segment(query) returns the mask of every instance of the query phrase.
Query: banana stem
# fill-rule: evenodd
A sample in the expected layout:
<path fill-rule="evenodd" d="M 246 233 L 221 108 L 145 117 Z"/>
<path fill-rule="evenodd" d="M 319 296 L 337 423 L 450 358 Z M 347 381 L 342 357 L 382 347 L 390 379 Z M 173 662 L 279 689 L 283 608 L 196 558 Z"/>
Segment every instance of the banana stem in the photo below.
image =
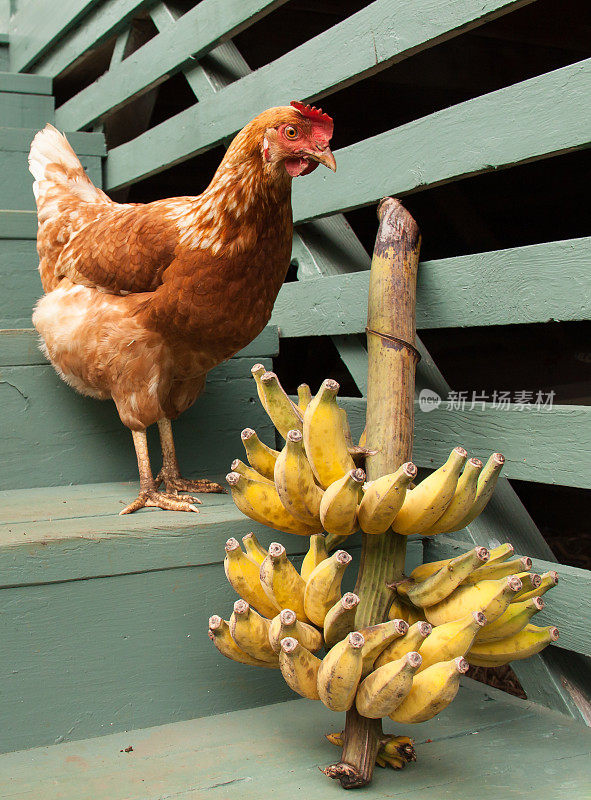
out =
<path fill-rule="evenodd" d="M 420 235 L 417 223 L 397 199 L 384 198 L 378 208 L 379 227 L 371 266 L 368 311 L 368 377 L 366 442 L 375 452 L 366 458 L 367 477 L 370 481 L 394 471 L 411 457 L 413 436 L 415 371 L 418 355 L 414 349 L 415 331 L 416 281 L 420 247 Z M 355 591 L 360 598 L 355 627 L 361 628 L 384 621 L 392 596 L 389 585 L 402 578 L 406 552 L 406 537 L 389 531 L 383 535 L 363 535 L 360 566 Z M 382 735 L 381 721 L 364 718 L 353 708 L 347 712 L 342 761 L 327 770 L 327 774 L 339 779 L 345 789 L 369 784 L 372 779 L 376 755 Z"/>

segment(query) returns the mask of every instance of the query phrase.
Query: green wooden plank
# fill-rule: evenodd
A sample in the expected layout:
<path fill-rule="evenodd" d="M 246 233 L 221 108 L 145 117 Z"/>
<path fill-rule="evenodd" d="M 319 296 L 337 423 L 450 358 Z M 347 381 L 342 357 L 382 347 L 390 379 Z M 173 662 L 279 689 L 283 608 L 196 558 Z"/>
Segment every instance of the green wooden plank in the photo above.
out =
<path fill-rule="evenodd" d="M 154 4 L 155 0 L 106 0 L 90 10 L 81 21 L 64 36 L 60 37 L 59 45 L 50 50 L 36 63 L 32 67 L 32 72 L 56 78 L 81 57 L 96 48 L 112 36 L 116 35 L 128 26 L 134 15 L 146 8 Z"/>
<path fill-rule="evenodd" d="M 38 271 L 38 259 L 35 239 L 0 239 L 0 328 L 11 328 L 30 327 L 33 305 L 43 292 Z M 5 338 L 0 338 L 0 364 L 6 364 L 10 345 Z M 31 352 L 31 343 L 36 350 L 36 342 L 27 343 L 27 352 Z"/>
<path fill-rule="evenodd" d="M 184 111 L 126 144 L 111 150 L 107 164 L 106 186 L 111 189 L 127 185 L 214 146 L 239 130 L 247 121 L 244 109 L 249 108 L 249 117 L 271 106 L 283 104 L 291 98 L 313 100 L 379 71 L 407 57 L 524 5 L 529 2 L 501 0 L 420 0 L 377 0 L 367 7 L 273 62 L 227 87 L 222 92 Z M 376 172 L 383 168 L 372 159 Z"/>
<path fill-rule="evenodd" d="M 591 238 L 581 238 L 424 262 L 419 267 L 417 293 L 417 329 L 516 324 L 557 320 L 582 320 L 591 317 L 591 293 L 589 289 L 589 264 L 591 260 Z M 365 271 L 285 284 L 282 288 L 273 310 L 273 322 L 279 326 L 282 337 L 351 334 L 365 331 L 369 273 Z"/>
<path fill-rule="evenodd" d="M 421 411 L 419 404 L 415 405 L 415 438 L 412 458 L 420 467 L 435 467 L 444 462 L 455 445 L 463 445 L 471 455 L 484 459 L 493 451 L 502 452 L 506 458 L 504 473 L 505 477 L 538 482 L 591 488 L 591 407 L 555 405 L 552 409 L 521 410 L 516 403 L 503 408 L 496 408 L 489 404 L 469 410 L 470 402 L 464 410 L 448 409 L 445 401 L 439 409 L 428 412 Z M 348 410 L 354 438 L 364 429 L 366 399 L 343 398 L 342 403 Z"/>
<path fill-rule="evenodd" d="M 169 27 L 156 36 L 122 62 L 114 66 L 90 86 L 80 92 L 57 109 L 56 120 L 58 125 L 67 129 L 76 129 L 85 127 L 124 105 L 160 83 L 179 70 L 192 58 L 198 58 L 225 39 L 230 38 L 282 5 L 286 0 L 227 0 L 222 6 L 218 0 L 203 0 L 198 5 Z"/>
<path fill-rule="evenodd" d="M 318 702 L 296 700 L 251 710 L 106 736 L 101 738 L 5 755 L 0 760 L 0 768 L 11 786 L 11 800 L 28 800 L 41 790 L 45 800 L 153 800 L 161 798 L 213 797 L 222 800 L 259 800 L 271 793 L 277 799 L 293 797 L 294 787 L 311 800 L 343 797 L 339 783 L 325 778 L 317 769 L 337 760 L 340 751 L 325 740 L 323 733 L 341 728 L 345 715 L 332 713 Z M 588 760 L 591 737 L 580 727 L 526 702 L 520 701 L 466 679 L 452 705 L 429 722 L 407 727 L 406 731 L 417 740 L 418 760 L 399 772 L 377 769 L 372 784 L 363 790 L 363 797 L 380 800 L 396 796 L 417 800 L 479 797 L 485 800 L 497 800 L 509 790 L 516 800 L 525 800 L 534 794 L 538 799 L 585 797 L 588 791 Z M 281 768 L 278 768 L 277 743 L 281 742 Z M 394 732 L 394 726 L 386 720 L 386 732 Z M 134 752 L 123 752 L 131 744 Z M 221 684 L 216 680 L 215 696 Z"/>
<path fill-rule="evenodd" d="M 63 0 L 57 5 L 51 0 L 35 0 L 35 3 L 21 2 L 10 19 L 9 27 L 10 43 L 10 66 L 12 72 L 23 72 L 53 45 L 87 13 L 93 5 L 97 5 L 97 0 Z"/>
<path fill-rule="evenodd" d="M 9 124 L 17 128 L 25 128 L 42 127 L 48 122 L 53 122 L 54 102 L 53 97 L 46 95 L 9 92 L 0 92 L 0 118 L 4 124 Z"/>
<path fill-rule="evenodd" d="M 78 156 L 102 156 L 107 155 L 104 134 L 73 131 L 67 133 L 68 140 Z M 28 154 L 32 140 L 37 132 L 37 129 L 25 128 L 0 127 L 0 151 L 18 152 Z"/>
<path fill-rule="evenodd" d="M 50 77 L 38 75 L 31 75 L 8 72 L 0 72 L 0 92 L 45 95 L 51 96 L 52 92 L 52 81 Z"/>
<path fill-rule="evenodd" d="M 586 600 L 591 594 L 591 571 L 533 557 L 532 571 L 539 574 L 556 569 L 560 578 L 558 585 L 543 596 L 547 606 L 543 611 L 536 615 L 533 621 L 535 625 L 557 625 L 561 635 L 555 647 L 589 656 L 591 652 L 591 641 L 590 612 Z M 451 535 L 424 538 L 424 547 L 425 561 L 433 561 L 455 556 L 466 551 L 466 543 L 457 540 Z"/>
<path fill-rule="evenodd" d="M 5 239 L 31 239 L 36 240 L 37 232 L 37 217 L 36 212 L 30 211 L 0 209 L 0 240 Z"/>

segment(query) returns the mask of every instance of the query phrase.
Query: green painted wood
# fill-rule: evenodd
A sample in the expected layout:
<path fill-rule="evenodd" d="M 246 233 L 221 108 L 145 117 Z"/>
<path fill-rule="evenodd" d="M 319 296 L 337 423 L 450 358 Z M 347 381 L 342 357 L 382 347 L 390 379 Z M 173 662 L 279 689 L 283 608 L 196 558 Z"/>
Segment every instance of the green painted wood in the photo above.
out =
<path fill-rule="evenodd" d="M 341 785 L 324 777 L 318 770 L 338 759 L 339 750 L 325 740 L 323 733 L 341 728 L 345 715 L 331 712 L 318 702 L 296 700 L 261 708 L 141 730 L 2 756 L 0 768 L 8 783 L 11 800 L 28 800 L 41 790 L 45 800 L 155 800 L 159 798 L 210 798 L 222 800 L 258 800 L 262 797 L 293 798 L 295 788 L 311 800 L 342 797 Z M 466 679 L 453 703 L 432 721 L 408 727 L 417 742 L 418 759 L 402 771 L 376 770 L 372 784 L 363 790 L 364 797 L 380 800 L 396 796 L 417 800 L 478 797 L 484 800 L 497 800 L 509 791 L 518 800 L 534 796 L 542 800 L 585 797 L 588 792 L 589 734 L 554 714 Z M 386 731 L 394 733 L 394 726 L 387 720 Z M 219 692 L 219 682 L 211 693 Z"/>
<path fill-rule="evenodd" d="M 52 81 L 50 77 L 38 75 L 32 75 L 8 72 L 0 72 L 0 92 L 5 92 L 27 94 L 44 95 L 51 96 L 52 92 Z"/>
<path fill-rule="evenodd" d="M 581 238 L 476 254 L 421 263 L 419 268 L 417 292 L 417 325 L 418 329 L 514 324 L 560 320 L 582 320 L 591 317 L 591 292 L 589 288 L 589 264 L 591 260 L 591 238 Z M 284 284 L 274 308 L 273 319 L 284 337 L 359 333 L 365 331 L 368 284 L 368 271 Z"/>
<path fill-rule="evenodd" d="M 4 123 L 19 128 L 43 127 L 47 122 L 53 122 L 54 102 L 51 96 L 0 91 L 0 119 Z"/>
<path fill-rule="evenodd" d="M 38 269 L 38 259 L 35 240 L 29 239 L 0 239 L 0 328 L 11 328 L 30 327 L 33 305 L 42 293 L 42 289 Z M 7 343 L 5 339 L 0 339 L 0 363 L 5 360 L 4 356 Z"/>
<path fill-rule="evenodd" d="M 415 0 L 377 0 L 361 11 L 274 61 L 226 88 L 220 94 L 184 111 L 126 144 L 112 150 L 107 163 L 106 184 L 109 189 L 122 187 L 214 146 L 236 132 L 255 114 L 271 106 L 283 104 L 291 98 L 312 100 L 383 69 L 409 56 L 526 4 L 504 0 L 452 0 L 421 0 L 420 7 Z M 245 108 L 251 109 L 245 117 Z"/>
<path fill-rule="evenodd" d="M 61 0 L 57 6 L 50 0 L 35 0 L 35 3 L 21 2 L 10 19 L 9 29 L 10 41 L 10 66 L 12 72 L 23 72 L 53 45 L 87 13 L 93 5 L 97 5 L 97 0 Z"/>
<path fill-rule="evenodd" d="M 224 40 L 230 38 L 282 5 L 286 0 L 228 0 L 221 6 L 219 0 L 203 0 L 198 5 L 119 64 L 115 65 L 90 86 L 80 92 L 57 109 L 56 120 L 58 125 L 67 129 L 76 129 L 85 127 L 124 105 L 160 83 L 182 67 L 193 57 L 198 58 Z"/>
<path fill-rule="evenodd" d="M 534 617 L 533 623 L 537 625 L 557 625 L 561 635 L 555 647 L 589 656 L 591 652 L 591 614 L 587 600 L 591 595 L 591 571 L 540 559 L 534 557 L 532 571 L 539 574 L 556 569 L 560 578 L 558 585 L 544 595 L 546 608 Z M 458 541 L 452 536 L 444 536 L 428 537 L 423 540 L 425 561 L 434 561 L 455 556 L 466 551 L 466 542 Z M 530 555 L 526 552 L 518 555 Z"/>
<path fill-rule="evenodd" d="M 74 64 L 81 56 L 100 45 L 112 36 L 117 35 L 128 26 L 133 16 L 152 5 L 156 0 L 106 0 L 90 10 L 80 22 L 60 39 L 59 44 L 48 52 L 32 67 L 32 71 L 41 75 L 56 77 Z"/>
<path fill-rule="evenodd" d="M 36 240 L 37 232 L 37 217 L 36 212 L 30 211 L 8 210 L 0 209 L 0 240 L 11 239 L 31 239 Z M 0 242 L 0 247 L 4 246 Z"/>
<path fill-rule="evenodd" d="M 98 157 L 106 155 L 106 148 L 104 136 L 99 133 L 75 132 L 67 132 L 67 139 L 78 156 L 94 156 Z M 38 129 L 6 127 L 0 127 L 0 151 L 7 152 L 19 152 L 28 154 L 31 142 Z"/>
<path fill-rule="evenodd" d="M 521 410 L 516 403 L 504 408 L 495 408 L 490 404 L 469 410 L 469 402 L 464 410 L 448 409 L 445 402 L 436 410 L 424 412 L 417 403 L 415 410 L 415 438 L 412 458 L 420 467 L 434 467 L 442 465 L 455 445 L 463 445 L 471 455 L 484 459 L 494 451 L 502 452 L 507 457 L 503 473 L 506 477 L 538 482 L 591 488 L 591 411 L 589 407 L 556 405 L 550 410 Z M 365 415 L 365 399 L 343 398 L 342 403 L 348 411 L 354 438 L 363 431 Z"/>

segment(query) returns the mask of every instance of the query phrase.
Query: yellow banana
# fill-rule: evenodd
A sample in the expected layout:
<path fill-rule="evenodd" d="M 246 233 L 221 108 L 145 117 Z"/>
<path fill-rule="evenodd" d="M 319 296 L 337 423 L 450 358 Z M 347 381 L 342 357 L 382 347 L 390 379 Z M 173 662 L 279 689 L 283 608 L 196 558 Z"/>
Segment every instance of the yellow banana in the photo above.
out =
<path fill-rule="evenodd" d="M 264 396 L 263 404 L 271 420 L 282 437 L 286 437 L 288 431 L 294 429 L 302 430 L 302 414 L 298 408 L 290 399 L 283 389 L 276 374 L 272 372 L 264 372 L 257 383 L 257 388 Z"/>
<path fill-rule="evenodd" d="M 231 471 L 238 473 L 252 480 L 272 484 L 273 482 L 271 481 L 252 467 L 246 464 L 239 459 L 234 459 L 231 464 Z"/>
<path fill-rule="evenodd" d="M 290 688 L 305 698 L 316 700 L 320 699 L 318 691 L 317 680 L 318 673 L 322 662 L 307 649 L 296 639 L 292 637 L 286 637 L 282 639 L 279 655 L 279 664 L 283 677 Z"/>
<path fill-rule="evenodd" d="M 229 538 L 225 545 L 226 556 L 224 562 L 225 573 L 228 580 L 238 595 L 267 618 L 273 618 L 280 610 L 279 606 L 269 599 L 260 582 L 259 575 L 259 565 L 243 553 L 238 542 L 235 538 Z"/>
<path fill-rule="evenodd" d="M 500 453 L 493 453 L 482 470 L 479 477 L 476 496 L 473 504 L 470 510 L 457 526 L 456 531 L 464 528 L 474 520 L 484 509 L 492 496 L 497 481 L 504 464 L 505 460 L 504 456 Z"/>
<path fill-rule="evenodd" d="M 426 616 L 424 610 L 417 607 L 409 603 L 407 612 L 406 619 L 409 625 L 412 625 L 419 621 L 426 621 Z"/>
<path fill-rule="evenodd" d="M 559 579 L 558 574 L 554 571 L 549 571 L 541 574 L 541 580 L 539 586 L 527 592 L 521 592 L 519 597 L 515 598 L 512 602 L 519 602 L 528 600 L 535 596 L 540 596 L 550 589 L 557 585 Z"/>
<path fill-rule="evenodd" d="M 269 641 L 272 648 L 278 654 L 281 649 L 281 641 L 285 638 L 290 637 L 296 639 L 303 647 L 312 652 L 316 652 L 321 649 L 323 643 L 322 634 L 311 625 L 298 621 L 295 612 L 290 609 L 284 609 L 271 621 L 269 629 Z"/>
<path fill-rule="evenodd" d="M 318 695 L 323 704 L 333 711 L 346 711 L 353 705 L 362 670 L 362 650 L 364 643 L 364 637 L 358 632 L 350 632 L 346 638 L 338 643 L 326 654 L 319 667 L 317 678 Z"/>
<path fill-rule="evenodd" d="M 477 546 L 471 550 L 451 560 L 436 573 L 419 583 L 412 585 L 407 593 L 408 599 L 416 606 L 424 607 L 435 605 L 450 595 L 475 568 L 485 563 L 489 556 L 489 552 L 486 548 Z"/>
<path fill-rule="evenodd" d="M 328 379 L 323 382 L 317 394 L 308 405 L 304 414 L 303 429 L 305 450 L 315 476 L 322 487 L 325 488 L 356 467 L 349 452 L 343 429 L 340 410 L 335 399 L 340 386 L 336 381 Z"/>
<path fill-rule="evenodd" d="M 472 507 L 477 493 L 478 477 L 483 467 L 482 462 L 476 458 L 472 458 L 467 461 L 463 471 L 458 480 L 454 494 L 451 501 L 442 515 L 436 522 L 424 535 L 432 536 L 445 532 L 453 532 L 460 529 L 461 523 Z"/>
<path fill-rule="evenodd" d="M 278 663 L 278 659 L 269 642 L 269 633 L 270 621 L 257 613 L 246 601 L 239 599 L 234 604 L 234 609 L 229 622 L 230 634 L 238 646 L 247 653 L 258 660 Z"/>
<path fill-rule="evenodd" d="M 366 437 L 367 430 L 366 427 L 365 427 L 360 437 L 359 442 L 359 447 L 365 448 L 367 446 Z"/>
<path fill-rule="evenodd" d="M 513 602 L 518 602 L 522 600 L 522 595 L 534 591 L 536 596 L 538 596 L 538 590 L 542 581 L 541 576 L 535 573 L 525 572 L 521 572 L 519 573 L 515 573 L 516 577 L 520 579 L 522 583 L 522 589 L 513 597 Z"/>
<path fill-rule="evenodd" d="M 475 643 L 488 642 L 506 638 L 512 636 L 517 633 L 525 627 L 533 616 L 544 608 L 544 601 L 539 597 L 535 596 L 528 600 L 520 602 L 511 603 L 504 613 L 493 622 L 487 625 L 478 632 L 475 639 Z"/>
<path fill-rule="evenodd" d="M 369 483 L 366 487 L 359 506 L 358 513 L 359 524 L 364 532 L 370 534 L 382 534 L 389 529 L 402 506 L 405 498 L 408 485 L 416 476 L 418 468 L 411 462 L 406 462 L 395 472 L 381 477 Z"/>
<path fill-rule="evenodd" d="M 411 651 L 399 659 L 388 663 L 372 672 L 362 681 L 357 692 L 355 700 L 357 709 L 362 716 L 372 719 L 379 719 L 392 713 L 409 693 L 413 682 L 413 677 L 421 665 L 422 659 L 419 653 Z"/>
<path fill-rule="evenodd" d="M 400 659 L 409 652 L 420 651 L 426 638 L 430 635 L 433 629 L 430 623 L 423 621 L 419 621 L 410 626 L 406 634 L 390 643 L 378 657 L 374 664 L 374 668 L 378 668 L 388 663 Z"/>
<path fill-rule="evenodd" d="M 305 622 L 309 621 L 304 610 L 304 593 L 306 584 L 288 558 L 284 546 L 275 542 L 270 544 L 267 556 L 260 566 L 260 582 L 269 599 L 282 609 L 290 608 L 294 611 L 298 620 Z"/>
<path fill-rule="evenodd" d="M 262 547 L 258 541 L 254 533 L 250 532 L 243 537 L 242 540 L 247 556 L 260 566 L 260 565 L 267 556 L 267 550 Z"/>
<path fill-rule="evenodd" d="M 468 663 L 464 658 L 460 657 L 450 661 L 437 663 L 421 672 L 414 677 L 412 686 L 408 694 L 394 712 L 388 716 L 395 721 L 401 723 L 418 723 L 426 721 L 434 717 L 449 705 L 455 697 L 458 691 L 460 678 L 468 669 Z"/>
<path fill-rule="evenodd" d="M 467 452 L 462 447 L 455 447 L 445 464 L 422 481 L 411 491 L 407 491 L 404 502 L 392 525 L 393 529 L 398 533 L 406 535 L 423 532 L 429 530 L 444 512 L 453 498 L 461 469 L 467 458 Z"/>
<path fill-rule="evenodd" d="M 537 653 L 559 638 L 559 633 L 557 628 L 553 626 L 539 627 L 528 623 L 521 631 L 512 636 L 498 640 L 474 644 L 468 653 L 467 658 L 470 664 L 489 667 L 501 666 L 515 660 L 521 660 Z"/>
<path fill-rule="evenodd" d="M 268 413 L 266 393 L 263 390 L 261 379 L 266 372 L 267 371 L 264 365 L 257 363 L 251 369 L 251 373 L 255 381 L 260 402 L 264 409 Z"/>
<path fill-rule="evenodd" d="M 301 413 L 303 414 L 305 410 L 311 401 L 312 397 L 311 391 L 309 385 L 305 383 L 301 383 L 297 388 L 298 400 L 298 406 Z"/>
<path fill-rule="evenodd" d="M 473 586 L 460 586 L 448 597 L 436 605 L 430 606 L 425 609 L 426 617 L 431 624 L 437 626 L 462 618 L 469 610 L 479 610 L 483 612 L 489 622 L 493 622 L 504 613 L 515 593 L 521 589 L 522 581 L 514 575 L 504 579 L 483 581 Z"/>
<path fill-rule="evenodd" d="M 292 516 L 285 508 L 281 502 L 275 486 L 267 482 L 253 480 L 236 472 L 230 472 L 225 478 L 231 489 L 232 499 L 240 511 L 253 520 L 276 530 L 300 535 L 309 536 L 320 531 L 322 526 L 310 526 Z"/>
<path fill-rule="evenodd" d="M 324 620 L 324 638 L 327 650 L 332 647 L 347 636 L 347 634 L 355 630 L 355 622 L 356 610 L 359 603 L 360 599 L 356 594 L 348 592 L 328 611 Z"/>
<path fill-rule="evenodd" d="M 318 525 L 320 518 L 320 505 L 323 495 L 322 491 L 315 482 L 313 473 L 303 448 L 303 437 L 300 430 L 289 430 L 286 437 L 286 444 L 276 460 L 274 474 L 274 480 L 281 502 L 291 515 L 304 522 L 311 525 Z"/>
<path fill-rule="evenodd" d="M 274 468 L 279 452 L 265 445 L 258 437 L 255 431 L 250 428 L 245 428 L 241 433 L 241 437 L 246 453 L 247 459 L 250 465 L 266 478 L 270 480 L 274 480 Z"/>
<path fill-rule="evenodd" d="M 389 766 L 395 769 L 400 769 L 410 762 L 416 760 L 416 756 L 413 745 L 413 740 L 406 736 L 389 736 L 381 740 L 376 759 L 376 763 L 381 766 Z M 344 745 L 344 731 L 337 733 L 330 733 L 325 735 L 326 739 L 332 744 L 342 748 Z"/>
<path fill-rule="evenodd" d="M 423 580 L 437 572 L 442 567 L 449 563 L 453 559 L 449 558 L 433 562 L 429 562 L 418 566 L 410 573 L 410 578 L 418 582 Z M 512 545 L 506 543 L 490 550 L 487 565 L 503 561 L 513 555 L 514 549 Z"/>
<path fill-rule="evenodd" d="M 389 620 L 396 619 L 402 619 L 408 623 L 408 605 L 402 602 L 399 596 L 395 593 L 390 607 L 388 610 L 387 616 Z"/>
<path fill-rule="evenodd" d="M 423 661 L 420 671 L 427 669 L 435 663 L 449 661 L 460 656 L 465 656 L 472 645 L 477 634 L 486 624 L 486 617 L 481 611 L 473 611 L 458 620 L 434 627 L 432 633 L 423 644 L 421 650 Z"/>
<path fill-rule="evenodd" d="M 209 637 L 221 654 L 230 659 L 240 663 L 269 668 L 278 668 L 279 665 L 269 661 L 265 661 L 254 658 L 247 653 L 238 646 L 231 636 L 228 623 L 216 614 L 209 618 Z"/>
<path fill-rule="evenodd" d="M 310 537 L 309 548 L 303 560 L 302 565 L 300 570 L 300 574 L 304 581 L 307 581 L 313 570 L 324 560 L 328 558 L 328 554 L 325 537 L 321 534 L 315 534 Z"/>
<path fill-rule="evenodd" d="M 491 565 L 487 563 L 471 572 L 464 580 L 464 584 L 475 584 L 482 580 L 498 579 L 529 570 L 532 566 L 532 560 L 528 557 L 523 557 L 508 561 L 495 563 Z"/>
<path fill-rule="evenodd" d="M 371 671 L 377 658 L 390 643 L 402 636 L 406 634 L 409 628 L 408 623 L 401 619 L 396 619 L 363 628 L 358 631 L 364 637 L 364 644 L 362 650 L 362 658 L 363 662 L 362 673 L 364 677 Z"/>
<path fill-rule="evenodd" d="M 357 518 L 357 509 L 362 486 L 365 480 L 365 472 L 358 468 L 350 471 L 344 476 L 331 484 L 323 494 L 320 505 L 320 519 L 324 529 L 330 534 L 337 536 L 347 536 L 353 533 L 358 529 Z"/>
<path fill-rule="evenodd" d="M 345 569 L 353 558 L 343 550 L 338 550 L 329 557 L 321 562 L 313 571 L 306 582 L 304 598 L 304 608 L 309 620 L 319 627 L 323 627 L 325 618 L 328 612 L 335 604 L 341 595 L 341 583 Z"/>

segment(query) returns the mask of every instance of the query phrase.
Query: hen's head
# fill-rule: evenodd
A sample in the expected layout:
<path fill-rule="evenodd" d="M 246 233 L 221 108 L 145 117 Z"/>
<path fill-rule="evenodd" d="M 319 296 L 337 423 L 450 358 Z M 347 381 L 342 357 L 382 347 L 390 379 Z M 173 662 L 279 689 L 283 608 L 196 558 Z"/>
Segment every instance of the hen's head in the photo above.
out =
<path fill-rule="evenodd" d="M 265 166 L 271 170 L 294 177 L 311 173 L 320 163 L 335 171 L 336 163 L 329 146 L 333 131 L 333 120 L 320 109 L 294 101 L 288 106 L 272 108 L 259 115 L 240 133 L 235 142 L 245 136 L 253 147 L 259 152 Z"/>

